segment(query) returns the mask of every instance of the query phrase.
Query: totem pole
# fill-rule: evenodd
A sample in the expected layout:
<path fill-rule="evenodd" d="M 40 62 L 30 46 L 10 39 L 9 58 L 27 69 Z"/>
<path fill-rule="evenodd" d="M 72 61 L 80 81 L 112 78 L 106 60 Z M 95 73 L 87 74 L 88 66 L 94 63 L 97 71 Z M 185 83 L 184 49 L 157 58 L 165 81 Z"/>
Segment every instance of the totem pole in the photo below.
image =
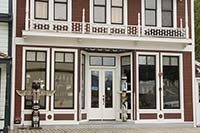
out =
<path fill-rule="evenodd" d="M 43 80 L 36 80 L 32 82 L 32 90 L 24 90 L 20 91 L 18 90 L 16 91 L 18 95 L 23 96 L 32 96 L 32 110 L 33 108 L 32 115 L 32 128 L 36 129 L 40 129 L 41 128 L 40 125 L 40 111 L 39 113 L 40 106 L 39 102 L 40 98 L 40 96 L 51 96 L 55 93 L 55 89 L 54 91 L 48 91 L 44 90 L 45 86 L 45 84 Z"/>
<path fill-rule="evenodd" d="M 128 104 L 127 99 L 127 78 L 125 75 L 123 78 L 122 76 L 121 87 L 122 92 L 121 97 L 121 105 L 122 117 L 122 121 L 125 122 L 127 121 L 127 116 L 128 118 L 127 113 L 127 108 Z"/>

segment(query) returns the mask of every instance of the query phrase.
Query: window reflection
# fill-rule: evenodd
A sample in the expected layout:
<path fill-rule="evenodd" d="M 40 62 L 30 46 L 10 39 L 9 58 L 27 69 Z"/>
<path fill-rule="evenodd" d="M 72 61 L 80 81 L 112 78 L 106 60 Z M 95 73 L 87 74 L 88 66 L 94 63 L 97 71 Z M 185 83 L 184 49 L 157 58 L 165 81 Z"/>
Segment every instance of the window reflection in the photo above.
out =
<path fill-rule="evenodd" d="M 148 56 L 144 55 L 146 56 L 139 56 L 139 90 L 139 108 L 142 109 L 156 109 L 156 74 L 155 76 L 156 71 L 155 60 L 155 56 Z"/>
<path fill-rule="evenodd" d="M 94 108 L 98 108 L 99 106 L 99 71 L 92 71 L 91 74 L 91 107 Z"/>

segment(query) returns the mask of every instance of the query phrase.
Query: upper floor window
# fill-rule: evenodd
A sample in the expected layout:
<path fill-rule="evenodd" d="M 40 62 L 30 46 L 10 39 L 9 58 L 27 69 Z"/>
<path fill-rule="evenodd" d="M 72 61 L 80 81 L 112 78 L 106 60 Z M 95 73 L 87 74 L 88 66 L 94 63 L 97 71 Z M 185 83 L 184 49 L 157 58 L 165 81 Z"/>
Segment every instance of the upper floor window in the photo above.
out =
<path fill-rule="evenodd" d="M 93 0 L 93 22 L 96 23 L 100 23 L 123 24 L 124 22 L 123 18 L 124 16 L 124 0 Z"/>
<path fill-rule="evenodd" d="M 47 0 L 35 0 L 35 19 L 48 19 L 48 7 L 49 1 Z"/>
<path fill-rule="evenodd" d="M 162 0 L 162 26 L 165 27 L 172 27 L 173 25 L 173 0 Z"/>
<path fill-rule="evenodd" d="M 67 0 L 54 0 L 54 20 L 67 20 L 67 14 L 68 10 L 67 12 L 68 7 L 67 9 L 68 3 L 67 5 Z"/>
<path fill-rule="evenodd" d="M 176 8 L 174 4 L 174 0 L 144 0 L 144 18 L 145 23 L 143 23 L 147 26 L 157 26 L 162 27 L 160 26 L 167 27 L 173 27 L 174 25 L 173 13 Z"/>
<path fill-rule="evenodd" d="M 157 11 L 157 6 L 156 8 L 157 4 L 156 5 L 157 1 L 158 0 L 145 0 L 145 25 L 148 26 L 156 26 L 157 25 L 156 21 Z"/>
<path fill-rule="evenodd" d="M 94 0 L 94 22 L 101 23 L 106 23 L 106 0 Z"/>
<path fill-rule="evenodd" d="M 111 5 L 111 14 L 112 20 L 111 18 L 111 23 L 116 24 L 123 24 L 123 0 L 112 0 Z"/>

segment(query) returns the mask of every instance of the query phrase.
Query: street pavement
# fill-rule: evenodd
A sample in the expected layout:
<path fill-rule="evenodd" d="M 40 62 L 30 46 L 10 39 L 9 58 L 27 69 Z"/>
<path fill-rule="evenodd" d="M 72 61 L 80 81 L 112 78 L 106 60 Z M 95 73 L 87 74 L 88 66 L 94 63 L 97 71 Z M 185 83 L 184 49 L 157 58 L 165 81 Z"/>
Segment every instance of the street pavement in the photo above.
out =
<path fill-rule="evenodd" d="M 8 132 L 11 133 L 200 133 L 200 128 L 194 128 L 192 124 L 185 124 L 187 123 L 181 124 L 170 124 L 166 123 L 160 124 L 136 124 L 132 122 L 123 123 L 121 122 L 86 122 L 88 123 L 83 123 L 78 125 L 58 126 L 42 126 L 42 129 L 37 130 L 23 129 L 16 129 Z"/>

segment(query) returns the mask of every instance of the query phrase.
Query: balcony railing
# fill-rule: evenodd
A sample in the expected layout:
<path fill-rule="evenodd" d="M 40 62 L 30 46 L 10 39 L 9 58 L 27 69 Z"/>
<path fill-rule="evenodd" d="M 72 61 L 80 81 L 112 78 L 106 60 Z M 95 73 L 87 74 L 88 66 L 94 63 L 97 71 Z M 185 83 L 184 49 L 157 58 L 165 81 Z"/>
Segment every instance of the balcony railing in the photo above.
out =
<path fill-rule="evenodd" d="M 175 28 L 155 27 L 151 27 L 141 26 L 140 21 L 140 13 L 138 13 L 138 25 L 121 25 L 105 24 L 101 24 L 91 23 L 85 22 L 85 12 L 83 8 L 83 11 L 82 22 L 64 22 L 56 21 L 42 20 L 28 19 L 29 22 L 25 22 L 29 25 L 26 26 L 26 30 L 33 31 L 39 31 L 60 32 L 67 33 L 86 34 L 107 35 L 125 36 L 142 37 L 147 37 L 168 38 L 173 38 L 184 39 L 188 38 L 188 30 L 186 26 L 186 28 L 182 28 L 182 19 L 180 19 L 180 28 Z"/>

